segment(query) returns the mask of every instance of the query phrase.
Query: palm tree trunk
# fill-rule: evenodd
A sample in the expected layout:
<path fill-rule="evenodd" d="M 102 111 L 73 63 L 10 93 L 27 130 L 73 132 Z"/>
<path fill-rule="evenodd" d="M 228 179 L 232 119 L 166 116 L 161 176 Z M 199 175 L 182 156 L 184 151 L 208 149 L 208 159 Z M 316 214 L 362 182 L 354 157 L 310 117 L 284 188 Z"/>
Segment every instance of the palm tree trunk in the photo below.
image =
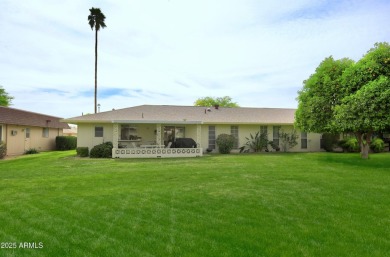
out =
<path fill-rule="evenodd" d="M 97 113 L 97 61 L 98 53 L 97 55 L 98 39 L 98 32 L 95 27 L 95 84 L 94 101 L 94 112 Z"/>

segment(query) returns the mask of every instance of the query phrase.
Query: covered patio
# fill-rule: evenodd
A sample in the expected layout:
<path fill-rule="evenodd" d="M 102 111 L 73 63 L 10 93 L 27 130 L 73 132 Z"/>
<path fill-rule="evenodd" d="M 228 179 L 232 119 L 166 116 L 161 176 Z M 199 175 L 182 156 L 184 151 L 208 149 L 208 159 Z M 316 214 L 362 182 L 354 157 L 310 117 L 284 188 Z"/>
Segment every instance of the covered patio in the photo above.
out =
<path fill-rule="evenodd" d="M 181 157 L 195 157 L 202 156 L 203 152 L 201 145 L 201 123 L 195 123 L 189 124 L 188 122 L 163 124 L 159 123 L 130 123 L 123 121 L 118 121 L 113 124 L 113 140 L 113 147 L 112 154 L 113 158 L 158 158 Z M 193 139 L 197 144 L 185 147 L 175 145 L 176 139 L 186 139 L 184 138 Z"/>

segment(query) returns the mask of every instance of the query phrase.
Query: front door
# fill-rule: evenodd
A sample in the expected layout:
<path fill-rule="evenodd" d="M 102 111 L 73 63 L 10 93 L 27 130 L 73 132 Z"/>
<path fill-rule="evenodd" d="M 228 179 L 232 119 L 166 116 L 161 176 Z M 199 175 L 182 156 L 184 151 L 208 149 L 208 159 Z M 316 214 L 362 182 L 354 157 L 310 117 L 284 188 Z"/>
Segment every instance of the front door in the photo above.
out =
<path fill-rule="evenodd" d="M 25 131 L 25 146 L 24 148 L 25 150 L 29 150 L 30 148 L 30 128 L 26 128 Z"/>

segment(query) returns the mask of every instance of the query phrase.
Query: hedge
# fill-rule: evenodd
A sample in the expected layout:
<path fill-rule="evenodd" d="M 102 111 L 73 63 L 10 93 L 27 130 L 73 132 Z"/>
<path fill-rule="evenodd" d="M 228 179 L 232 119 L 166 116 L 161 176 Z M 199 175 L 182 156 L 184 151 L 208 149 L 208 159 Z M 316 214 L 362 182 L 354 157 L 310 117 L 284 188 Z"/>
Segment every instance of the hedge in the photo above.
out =
<path fill-rule="evenodd" d="M 76 149 L 77 145 L 77 137 L 71 136 L 57 136 L 56 139 L 56 149 L 61 151 L 68 150 L 72 150 Z"/>

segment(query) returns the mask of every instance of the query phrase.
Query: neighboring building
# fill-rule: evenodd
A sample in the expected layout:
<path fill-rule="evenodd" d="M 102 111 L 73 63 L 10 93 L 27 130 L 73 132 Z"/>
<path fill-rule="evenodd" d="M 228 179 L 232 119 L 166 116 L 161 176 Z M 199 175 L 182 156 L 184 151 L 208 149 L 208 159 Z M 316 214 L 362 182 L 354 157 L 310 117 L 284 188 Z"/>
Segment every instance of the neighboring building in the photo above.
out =
<path fill-rule="evenodd" d="M 77 137 L 77 126 L 71 125 L 68 126 L 71 128 L 63 129 L 63 136 L 72 136 Z"/>
<path fill-rule="evenodd" d="M 110 141 L 114 144 L 113 158 L 158 157 L 199 156 L 206 151 L 217 151 L 216 139 L 220 133 L 231 134 L 237 138 L 235 145 L 236 151 L 247 142 L 246 138 L 260 130 L 268 132 L 268 140 L 279 143 L 278 135 L 280 130 L 287 132 L 292 131 L 294 122 L 295 109 L 261 108 L 232 108 L 214 107 L 210 108 L 190 106 L 148 105 L 142 105 L 133 107 L 71 118 L 62 121 L 78 125 L 78 147 L 86 147 L 90 150 L 95 145 Z M 299 144 L 290 150 L 297 152 L 320 151 L 320 134 L 299 132 Z M 197 148 L 173 149 L 166 147 L 179 138 L 193 138 L 197 144 Z"/>
<path fill-rule="evenodd" d="M 55 150 L 55 138 L 63 133 L 63 128 L 69 128 L 68 124 L 60 122 L 61 118 L 17 109 L 0 106 L 0 141 L 7 143 L 7 155 L 18 155 L 22 154 L 27 150 L 33 148 L 39 151 Z"/>

